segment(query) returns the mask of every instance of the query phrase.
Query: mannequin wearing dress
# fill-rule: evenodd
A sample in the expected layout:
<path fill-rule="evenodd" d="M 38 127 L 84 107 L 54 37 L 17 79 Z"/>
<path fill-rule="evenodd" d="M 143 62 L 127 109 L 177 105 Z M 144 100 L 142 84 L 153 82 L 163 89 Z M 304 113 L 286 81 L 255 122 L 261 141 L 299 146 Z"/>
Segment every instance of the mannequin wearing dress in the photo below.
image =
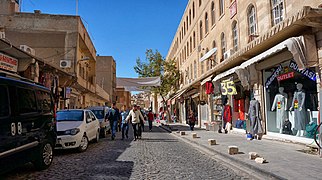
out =
<path fill-rule="evenodd" d="M 261 135 L 263 132 L 262 124 L 261 119 L 260 106 L 259 101 L 254 98 L 250 101 L 250 105 L 249 109 L 248 114 L 250 121 L 251 125 L 250 130 L 250 134 L 254 135 L 252 136 L 254 137 L 256 135 Z"/>
<path fill-rule="evenodd" d="M 302 89 L 303 85 L 300 83 L 298 83 L 296 87 L 297 87 L 297 91 L 294 92 L 294 94 L 291 107 L 289 111 L 294 110 L 294 125 L 297 132 L 296 136 L 304 136 L 304 132 L 306 124 L 308 124 L 308 123 L 305 106 L 305 94 L 303 90 Z"/>
<path fill-rule="evenodd" d="M 275 96 L 273 104 L 271 109 L 273 112 L 276 108 L 276 126 L 279 130 L 280 133 L 282 133 L 283 125 L 284 121 L 287 119 L 287 115 L 286 111 L 287 107 L 287 95 L 284 91 L 284 87 L 280 87 L 279 89 L 279 93 Z"/>

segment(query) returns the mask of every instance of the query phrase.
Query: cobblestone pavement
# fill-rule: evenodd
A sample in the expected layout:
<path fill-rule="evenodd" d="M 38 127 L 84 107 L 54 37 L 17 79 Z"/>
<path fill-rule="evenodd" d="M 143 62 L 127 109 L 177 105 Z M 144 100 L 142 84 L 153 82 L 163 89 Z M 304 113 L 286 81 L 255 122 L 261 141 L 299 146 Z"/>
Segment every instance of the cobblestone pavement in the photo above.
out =
<path fill-rule="evenodd" d="M 78 153 L 72 150 L 55 152 L 54 160 L 52 165 L 49 169 L 42 171 L 35 171 L 31 164 L 16 169 L 4 175 L 1 179 L 47 179 L 112 179 L 199 179 L 249 179 L 239 175 L 238 171 L 234 171 L 228 167 L 213 159 L 208 155 L 201 152 L 172 136 L 163 130 L 157 127 L 151 132 L 143 132 L 143 138 L 137 141 L 133 141 L 131 136 L 123 142 L 120 138 L 120 134 L 117 134 L 116 140 L 112 141 L 110 138 L 101 139 L 99 143 L 91 143 L 87 151 L 82 153 Z"/>

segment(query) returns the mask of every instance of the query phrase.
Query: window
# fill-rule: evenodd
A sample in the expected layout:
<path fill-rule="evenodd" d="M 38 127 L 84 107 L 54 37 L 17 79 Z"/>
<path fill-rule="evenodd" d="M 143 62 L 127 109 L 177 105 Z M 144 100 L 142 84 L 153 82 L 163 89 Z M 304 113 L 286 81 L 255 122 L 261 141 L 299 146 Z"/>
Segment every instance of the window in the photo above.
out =
<path fill-rule="evenodd" d="M 248 19 L 249 35 L 256 35 L 257 30 L 256 29 L 256 14 L 255 9 L 253 5 L 251 5 L 248 10 L 248 16 L 247 14 Z"/>
<path fill-rule="evenodd" d="M 187 49 L 187 56 L 188 58 L 190 54 L 189 47 L 189 40 L 187 43 L 187 47 L 186 45 Z"/>
<path fill-rule="evenodd" d="M 190 52 L 192 52 L 192 37 L 190 37 Z"/>
<path fill-rule="evenodd" d="M 38 109 L 43 112 L 51 112 L 52 102 L 51 96 L 50 93 L 49 93 L 42 91 L 37 91 L 36 93 L 37 95 Z"/>
<path fill-rule="evenodd" d="M 202 0 L 199 0 L 199 6 L 201 6 L 202 2 Z"/>
<path fill-rule="evenodd" d="M 193 19 L 195 16 L 195 4 L 194 1 L 192 7 L 193 5 L 192 9 L 193 7 L 192 13 Z"/>
<path fill-rule="evenodd" d="M 189 24 L 191 24 L 191 17 L 192 19 L 191 14 L 191 8 L 189 11 Z"/>
<path fill-rule="evenodd" d="M 283 5 L 283 0 L 271 0 L 272 12 L 272 21 L 273 25 L 275 25 L 282 21 L 283 21 L 283 16 L 284 12 Z"/>
<path fill-rule="evenodd" d="M 184 21 L 183 30 L 183 35 L 187 34 L 186 33 L 186 23 Z"/>
<path fill-rule="evenodd" d="M 214 25 L 215 23 L 215 5 L 213 1 L 211 4 L 211 25 Z"/>
<path fill-rule="evenodd" d="M 212 48 L 215 48 L 216 46 L 216 42 L 214 40 L 212 43 Z"/>
<path fill-rule="evenodd" d="M 8 91 L 7 87 L 6 87 L 2 85 L 0 87 L 0 103 L 1 101 L 0 108 L 0 117 L 5 117 L 9 115 L 9 100 Z"/>
<path fill-rule="evenodd" d="M 198 78 L 197 77 L 197 64 L 195 60 L 194 62 L 194 79 Z"/>
<path fill-rule="evenodd" d="M 197 47 L 196 46 L 196 36 L 194 31 L 193 33 L 193 48 Z"/>
<path fill-rule="evenodd" d="M 224 56 L 224 54 L 226 51 L 226 42 L 224 33 L 221 33 L 221 50 L 222 56 Z M 225 58 L 221 58 L 223 59 Z"/>
<path fill-rule="evenodd" d="M 220 16 L 224 14 L 224 0 L 219 0 L 219 14 Z"/>
<path fill-rule="evenodd" d="M 205 13 L 205 33 L 208 33 L 209 29 L 209 28 L 208 25 L 209 27 L 208 13 Z"/>
<path fill-rule="evenodd" d="M 19 109 L 20 114 L 33 112 L 37 112 L 37 108 L 36 97 L 34 91 L 32 90 L 20 88 L 17 88 L 17 92 L 19 96 L 18 95 Z"/>
<path fill-rule="evenodd" d="M 199 28 L 200 32 L 200 40 L 204 39 L 203 38 L 203 30 L 202 21 L 200 21 L 200 30 Z"/>
<path fill-rule="evenodd" d="M 188 21 L 188 16 L 186 16 L 186 31 L 188 31 L 188 23 L 189 19 Z"/>
<path fill-rule="evenodd" d="M 233 48 L 235 52 L 238 50 L 238 36 L 237 23 L 235 20 L 232 25 L 232 29 L 233 43 Z"/>

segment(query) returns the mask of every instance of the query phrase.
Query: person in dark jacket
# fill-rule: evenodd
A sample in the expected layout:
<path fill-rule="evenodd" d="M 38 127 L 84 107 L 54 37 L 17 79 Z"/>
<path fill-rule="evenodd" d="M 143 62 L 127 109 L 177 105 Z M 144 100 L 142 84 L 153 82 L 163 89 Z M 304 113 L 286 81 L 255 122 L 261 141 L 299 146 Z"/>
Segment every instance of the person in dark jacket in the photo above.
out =
<path fill-rule="evenodd" d="M 119 110 L 117 109 L 116 104 L 117 103 L 113 102 L 112 106 L 108 113 L 107 114 L 107 118 L 110 122 L 111 127 L 112 131 L 112 140 L 114 140 L 116 136 L 115 134 L 116 134 L 117 127 L 120 116 Z"/>

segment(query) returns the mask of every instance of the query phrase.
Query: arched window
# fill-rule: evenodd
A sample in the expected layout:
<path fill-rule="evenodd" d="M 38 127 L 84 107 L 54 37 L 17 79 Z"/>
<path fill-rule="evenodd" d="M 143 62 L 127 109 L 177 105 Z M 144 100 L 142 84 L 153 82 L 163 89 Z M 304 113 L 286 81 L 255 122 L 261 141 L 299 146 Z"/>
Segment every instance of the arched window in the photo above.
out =
<path fill-rule="evenodd" d="M 209 29 L 209 24 L 208 13 L 205 13 L 205 33 L 208 33 Z"/>
<path fill-rule="evenodd" d="M 183 29 L 183 35 L 187 34 L 186 33 L 186 22 L 184 22 Z"/>
<path fill-rule="evenodd" d="M 197 77 L 197 64 L 195 59 L 194 64 L 194 79 L 198 78 Z"/>
<path fill-rule="evenodd" d="M 193 19 L 195 16 L 195 4 L 194 1 L 192 7 L 193 5 L 192 9 L 193 7 L 192 13 Z"/>
<path fill-rule="evenodd" d="M 199 6 L 201 6 L 202 2 L 202 0 L 199 0 Z"/>
<path fill-rule="evenodd" d="M 216 44 L 215 39 L 212 43 L 212 48 L 215 48 L 216 46 Z"/>
<path fill-rule="evenodd" d="M 188 21 L 188 16 L 186 16 L 186 31 L 188 31 L 188 23 L 189 19 Z"/>
<path fill-rule="evenodd" d="M 226 43 L 225 34 L 223 33 L 221 33 L 221 52 L 223 57 L 222 60 L 224 59 L 224 54 L 226 51 Z"/>
<path fill-rule="evenodd" d="M 211 4 L 211 25 L 214 25 L 215 23 L 215 5 L 213 1 Z"/>
<path fill-rule="evenodd" d="M 191 8 L 189 11 L 189 24 L 191 24 L 191 17 L 192 19 L 191 14 Z"/>
<path fill-rule="evenodd" d="M 219 0 L 219 14 L 220 16 L 224 14 L 224 0 Z"/>
<path fill-rule="evenodd" d="M 282 21 L 283 21 L 284 12 L 283 3 L 284 5 L 283 1 L 285 0 L 271 0 L 272 17 L 272 24 L 275 25 Z"/>
<path fill-rule="evenodd" d="M 248 21 L 249 35 L 256 35 L 257 31 L 256 17 L 256 13 L 255 8 L 252 4 L 248 9 L 247 13 Z"/>
<path fill-rule="evenodd" d="M 187 50 L 187 56 L 188 58 L 190 54 L 189 47 L 189 41 L 187 41 L 187 46 L 186 44 Z"/>
<path fill-rule="evenodd" d="M 194 30 L 193 35 L 193 48 L 197 47 L 196 46 L 196 35 Z"/>
<path fill-rule="evenodd" d="M 204 39 L 203 38 L 203 30 L 202 21 L 200 21 L 199 29 L 200 31 L 200 40 Z"/>
<path fill-rule="evenodd" d="M 232 24 L 232 34 L 233 44 L 233 48 L 235 52 L 238 50 L 238 34 L 237 23 L 235 20 Z"/>
<path fill-rule="evenodd" d="M 190 52 L 192 52 L 192 37 L 190 35 Z"/>

